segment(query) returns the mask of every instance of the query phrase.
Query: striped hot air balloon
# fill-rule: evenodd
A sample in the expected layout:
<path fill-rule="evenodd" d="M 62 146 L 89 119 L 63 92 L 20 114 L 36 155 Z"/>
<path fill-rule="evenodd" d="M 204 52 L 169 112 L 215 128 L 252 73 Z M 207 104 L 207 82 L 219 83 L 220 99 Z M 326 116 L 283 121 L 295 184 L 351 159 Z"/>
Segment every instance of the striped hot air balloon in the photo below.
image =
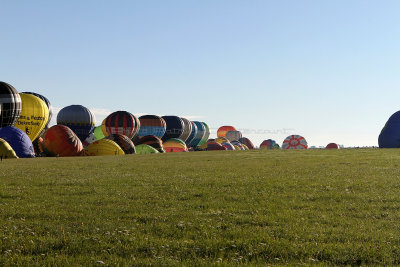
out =
<path fill-rule="evenodd" d="M 284 139 L 282 146 L 282 149 L 307 149 L 308 147 L 307 140 L 306 142 L 305 138 L 299 135 L 291 135 Z"/>
<path fill-rule="evenodd" d="M 189 136 L 185 142 L 188 147 L 189 147 L 190 144 L 193 140 L 197 134 L 198 129 L 197 128 L 196 124 L 192 121 L 191 122 L 192 128 L 191 132 Z"/>
<path fill-rule="evenodd" d="M 155 136 L 151 135 L 147 136 L 145 136 L 135 141 L 135 145 L 137 146 L 143 144 L 145 144 L 157 149 L 158 152 L 162 153 L 166 152 L 165 151 L 163 147 L 163 143 L 161 139 Z"/>
<path fill-rule="evenodd" d="M 161 138 L 162 138 L 166 131 L 166 123 L 164 119 L 158 116 L 154 115 L 144 115 L 139 117 L 140 125 L 140 129 L 137 136 L 139 138 L 146 136 L 151 135 Z"/>
<path fill-rule="evenodd" d="M 20 96 L 16 89 L 11 85 L 7 83 L 0 81 L 0 127 L 13 126 L 15 125 L 19 117 L 21 112 L 22 104 Z"/>
<path fill-rule="evenodd" d="M 243 137 L 239 139 L 239 143 L 240 142 L 248 147 L 248 149 L 252 150 L 252 149 L 256 148 L 255 147 L 251 140 L 245 137 Z"/>
<path fill-rule="evenodd" d="M 119 134 L 113 134 L 106 137 L 105 138 L 113 141 L 118 144 L 125 154 L 135 154 L 135 146 L 131 140 L 127 136 Z"/>
<path fill-rule="evenodd" d="M 125 135 L 131 139 L 134 137 L 139 130 L 140 126 L 140 122 L 139 121 L 134 115 L 129 112 L 125 111 L 116 111 L 109 115 L 105 120 L 105 124 L 106 130 L 109 135 L 112 134 L 121 134 Z"/>
<path fill-rule="evenodd" d="M 125 155 L 124 151 L 121 148 L 117 143 L 111 140 L 105 138 L 90 144 L 84 149 L 82 151 L 81 155 L 84 156 L 106 156 L 121 155 Z"/>
<path fill-rule="evenodd" d="M 183 123 L 183 131 L 181 136 L 180 137 L 181 140 L 185 142 L 189 137 L 192 131 L 192 123 L 188 119 L 181 117 L 181 119 Z"/>
<path fill-rule="evenodd" d="M 177 138 L 172 138 L 163 143 L 164 150 L 167 152 L 184 152 L 188 151 L 186 144 L 181 140 Z"/>

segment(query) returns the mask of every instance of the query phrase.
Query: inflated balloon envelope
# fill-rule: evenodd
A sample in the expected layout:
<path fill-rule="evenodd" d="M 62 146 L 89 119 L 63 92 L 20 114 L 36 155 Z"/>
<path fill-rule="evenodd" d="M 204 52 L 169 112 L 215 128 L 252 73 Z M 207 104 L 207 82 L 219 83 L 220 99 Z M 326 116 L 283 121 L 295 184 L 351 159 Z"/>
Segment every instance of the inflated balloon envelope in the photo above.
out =
<path fill-rule="evenodd" d="M 0 117 L 0 127 L 13 126 L 15 125 L 20 115 L 21 111 L 22 104 L 20 96 L 17 90 L 13 86 L 9 84 L 4 82 L 0 82 L 0 104 L 1 108 Z"/>
<path fill-rule="evenodd" d="M 18 157 L 15 152 L 9 144 L 5 140 L 0 138 L 0 159 L 18 158 Z"/>

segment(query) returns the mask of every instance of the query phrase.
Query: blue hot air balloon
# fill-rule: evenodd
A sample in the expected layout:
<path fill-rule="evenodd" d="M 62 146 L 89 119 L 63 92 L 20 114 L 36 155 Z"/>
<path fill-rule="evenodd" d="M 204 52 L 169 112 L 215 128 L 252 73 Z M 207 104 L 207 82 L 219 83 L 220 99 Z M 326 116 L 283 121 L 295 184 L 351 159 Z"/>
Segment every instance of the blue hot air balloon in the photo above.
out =
<path fill-rule="evenodd" d="M 6 141 L 13 149 L 18 157 L 23 158 L 30 158 L 35 157 L 34 148 L 32 143 L 30 139 L 27 134 L 23 131 L 19 129 L 14 127 L 6 126 L 7 127 L 0 128 L 0 138 Z"/>
<path fill-rule="evenodd" d="M 203 137 L 206 132 L 206 128 L 203 123 L 198 121 L 194 121 L 194 123 L 197 127 L 197 133 L 193 139 L 188 146 L 193 147 L 199 146 L 197 145 L 202 141 Z"/>
<path fill-rule="evenodd" d="M 165 141 L 172 138 L 177 138 L 179 139 L 183 133 L 184 129 L 184 124 L 180 117 L 176 116 L 164 116 L 162 117 L 166 123 L 166 131 L 163 137 L 162 138 L 163 141 Z"/>
<path fill-rule="evenodd" d="M 189 136 L 185 142 L 188 147 L 189 147 L 189 146 L 191 142 L 195 137 L 197 134 L 197 130 L 198 132 L 196 124 L 192 121 L 191 120 L 192 128 L 191 132 Z"/>
<path fill-rule="evenodd" d="M 93 130 L 96 122 L 94 114 L 87 108 L 81 105 L 72 105 L 62 108 L 57 116 L 57 125 L 64 125 L 70 128 L 78 137 L 82 142 L 86 139 Z"/>
<path fill-rule="evenodd" d="M 400 111 L 397 111 L 397 112 L 391 115 L 391 116 L 386 123 L 380 134 L 378 138 L 378 143 L 380 148 L 399 148 L 400 146 Z"/>

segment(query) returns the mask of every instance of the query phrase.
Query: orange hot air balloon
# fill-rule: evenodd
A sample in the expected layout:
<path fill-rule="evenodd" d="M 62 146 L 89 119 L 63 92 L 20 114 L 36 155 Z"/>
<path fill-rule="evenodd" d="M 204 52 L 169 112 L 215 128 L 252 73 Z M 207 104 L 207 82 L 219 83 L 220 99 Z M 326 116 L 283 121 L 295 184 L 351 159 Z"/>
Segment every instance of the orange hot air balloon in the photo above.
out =
<path fill-rule="evenodd" d="M 176 138 L 172 138 L 163 143 L 163 146 L 166 152 L 184 152 L 188 151 L 186 144 L 180 139 Z"/>
<path fill-rule="evenodd" d="M 236 131 L 236 128 L 232 126 L 223 126 L 219 128 L 217 132 L 217 136 L 220 137 L 226 137 L 226 133 L 229 131 Z"/>
<path fill-rule="evenodd" d="M 83 146 L 80 140 L 76 134 L 68 127 L 64 125 L 54 125 L 46 131 L 43 142 L 43 149 L 46 155 L 51 156 L 59 156 L 63 157 L 70 156 L 78 156 L 82 150 Z"/>

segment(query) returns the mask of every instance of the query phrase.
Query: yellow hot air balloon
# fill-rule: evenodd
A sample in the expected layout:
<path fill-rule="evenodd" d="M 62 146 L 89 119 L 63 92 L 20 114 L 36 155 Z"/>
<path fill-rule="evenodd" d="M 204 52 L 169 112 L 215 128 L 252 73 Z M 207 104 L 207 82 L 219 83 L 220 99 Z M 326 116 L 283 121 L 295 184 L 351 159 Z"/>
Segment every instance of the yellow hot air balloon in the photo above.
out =
<path fill-rule="evenodd" d="M 103 134 L 105 137 L 109 136 L 109 134 L 106 129 L 105 123 L 107 118 L 105 118 L 102 122 L 101 127 L 101 131 L 102 129 Z"/>
<path fill-rule="evenodd" d="M 123 151 L 117 143 L 111 140 L 107 139 L 101 139 L 90 144 L 82 151 L 82 155 L 85 156 L 99 156 L 118 155 L 125 155 L 124 151 Z"/>
<path fill-rule="evenodd" d="M 14 158 L 18 158 L 18 157 L 15 152 L 9 144 L 8 142 L 3 139 L 0 138 L 0 159 Z"/>
<path fill-rule="evenodd" d="M 21 114 L 15 126 L 26 133 L 29 137 L 32 142 L 37 138 L 46 125 L 49 117 L 49 110 L 45 102 L 38 97 L 31 94 L 20 93 L 21 100 L 22 104 Z"/>

